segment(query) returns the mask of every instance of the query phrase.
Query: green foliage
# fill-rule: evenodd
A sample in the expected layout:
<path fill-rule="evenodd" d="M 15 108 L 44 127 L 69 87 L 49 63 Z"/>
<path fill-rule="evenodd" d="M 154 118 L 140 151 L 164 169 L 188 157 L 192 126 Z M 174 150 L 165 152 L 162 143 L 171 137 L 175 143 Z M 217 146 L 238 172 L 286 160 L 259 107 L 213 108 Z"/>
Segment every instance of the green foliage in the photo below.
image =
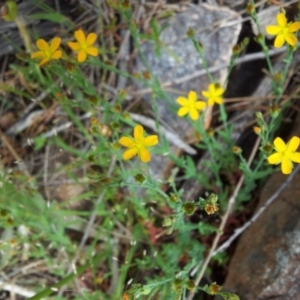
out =
<path fill-rule="evenodd" d="M 44 287 L 36 285 L 31 288 L 38 293 L 29 299 L 37 300 L 54 294 L 56 299 L 64 299 L 68 296 L 58 296 L 54 288 L 72 288 L 73 281 L 81 276 L 89 278 L 93 291 L 75 295 L 73 299 L 119 299 L 160 299 L 186 299 L 187 295 L 196 291 L 220 296 L 227 300 L 240 299 L 237 295 L 221 291 L 221 287 L 214 283 L 201 287 L 189 276 L 207 257 L 209 249 L 199 237 L 218 236 L 222 234 L 222 230 L 214 224 L 228 212 L 228 200 L 235 190 L 237 183 L 236 177 L 243 178 L 243 183 L 234 199 L 235 209 L 241 210 L 245 202 L 251 199 L 253 191 L 262 179 L 266 178 L 273 170 L 265 161 L 272 150 L 271 142 L 275 131 L 281 124 L 283 108 L 277 107 L 283 93 L 286 75 L 296 48 L 288 47 L 283 71 L 277 82 L 263 35 L 256 38 L 266 56 L 275 100 L 266 118 L 260 111 L 255 115 L 261 142 L 259 151 L 253 162 L 245 157 L 241 148 L 235 146 L 232 138 L 234 127 L 230 122 L 224 103 L 218 105 L 221 129 L 205 128 L 205 116 L 202 112 L 198 121 L 189 120 L 191 127 L 200 138 L 194 147 L 208 154 L 200 169 L 195 158 L 188 155 L 177 156 L 172 151 L 158 120 L 156 99 L 165 99 L 175 112 L 174 100 L 164 89 L 144 58 L 146 74 L 130 74 L 119 68 L 112 58 L 118 52 L 107 50 L 100 32 L 100 57 L 89 57 L 82 67 L 72 55 L 65 55 L 59 60 L 52 60 L 41 69 L 26 52 L 17 53 L 18 63 L 11 65 L 11 71 L 16 76 L 22 76 L 29 87 L 23 90 L 1 83 L 0 87 L 2 91 L 22 98 L 23 103 L 30 103 L 32 96 L 31 85 L 41 92 L 47 91 L 47 100 L 39 102 L 44 111 L 54 104 L 60 107 L 60 112 L 72 125 L 72 137 L 61 132 L 47 136 L 42 133 L 34 138 L 34 151 L 40 155 L 47 147 L 57 149 L 69 157 L 69 162 L 58 168 L 58 173 L 63 173 L 67 181 L 84 186 L 84 192 L 64 201 L 46 195 L 47 176 L 43 177 L 40 171 L 34 170 L 30 177 L 25 171 L 20 173 L 7 169 L 2 170 L 0 176 L 0 222 L 2 231 L 0 247 L 1 254 L 0 267 L 13 269 L 20 260 L 44 260 L 49 274 L 56 278 L 56 284 Z M 136 155 L 132 160 L 124 161 L 119 141 L 121 137 L 129 137 L 136 123 L 126 109 L 126 91 L 111 91 L 104 82 L 108 77 L 112 82 L 116 75 L 140 82 L 151 91 L 155 125 L 152 129 L 159 137 L 159 144 L 155 146 L 152 155 L 166 155 L 175 165 L 168 178 L 158 178 Z M 160 56 L 162 48 L 176 60 L 180 60 L 160 40 L 161 35 L 168 25 L 161 26 L 156 17 L 150 20 L 150 33 L 141 33 L 132 16 L 132 8 L 129 1 L 111 1 L 107 2 L 108 6 L 116 10 L 120 18 L 129 31 L 137 51 L 142 57 L 141 42 L 146 39 L 154 43 L 156 56 Z M 42 9 L 42 13 L 31 15 L 30 19 L 49 20 L 58 23 L 67 31 L 76 27 L 67 17 L 50 8 L 41 1 L 36 1 L 36 5 Z M 185 199 L 177 174 L 183 179 L 192 180 L 210 193 L 198 199 Z M 198 52 L 211 84 L 219 85 L 209 69 L 203 46 L 196 38 L 194 29 L 190 29 L 187 34 Z M 244 50 L 248 43 L 247 38 L 234 48 L 224 88 L 236 59 Z M 103 84 L 103 90 L 95 85 L 86 74 L 87 70 L 97 73 Z M 78 203 L 89 200 L 90 208 L 74 208 L 71 204 Z M 140 149 L 144 146 L 138 139 L 133 139 L 134 147 L 129 143 L 128 149 Z M 227 256 L 222 253 L 213 258 L 220 264 L 226 264 Z M 259 28 L 254 6 L 248 10 Z M 87 233 L 83 248 L 78 246 Z M 70 265 L 78 271 L 69 273 Z M 12 104 L 8 103 L 6 109 L 12 109 Z M 114 26 L 115 18 L 107 27 Z"/>

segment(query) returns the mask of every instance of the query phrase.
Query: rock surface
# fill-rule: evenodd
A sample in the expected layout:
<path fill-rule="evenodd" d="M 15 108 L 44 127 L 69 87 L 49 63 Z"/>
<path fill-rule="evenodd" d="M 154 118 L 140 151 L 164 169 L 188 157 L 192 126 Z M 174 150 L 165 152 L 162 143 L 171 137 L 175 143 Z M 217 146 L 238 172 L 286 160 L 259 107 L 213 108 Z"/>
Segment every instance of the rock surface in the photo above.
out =
<path fill-rule="evenodd" d="M 156 101 L 159 120 L 171 131 L 178 134 L 183 140 L 187 140 L 191 130 L 191 124 L 186 120 L 178 117 L 176 113 L 179 107 L 175 100 L 179 96 L 186 96 L 190 90 L 194 90 L 200 95 L 201 90 L 206 90 L 209 83 L 209 80 L 206 75 L 197 75 L 197 72 L 203 70 L 202 61 L 192 42 L 187 36 L 188 29 L 191 28 L 195 30 L 197 39 L 202 43 L 205 52 L 205 56 L 209 67 L 216 66 L 229 63 L 232 52 L 232 47 L 236 44 L 241 27 L 240 21 L 240 16 L 227 8 L 223 8 L 204 5 L 190 5 L 182 8 L 182 12 L 177 13 L 159 25 L 166 26 L 159 38 L 162 44 L 160 56 L 155 55 L 155 47 L 154 43 L 148 42 L 144 43 L 141 47 L 144 59 L 151 68 L 152 73 L 157 77 L 164 91 Z M 212 74 L 215 80 L 223 85 L 227 74 L 227 69 L 225 68 Z M 156 166 L 166 165 L 166 159 L 155 156 L 151 162 L 152 169 L 156 169 Z M 136 72 L 142 72 L 147 71 L 147 67 L 144 65 L 142 57 L 138 57 L 136 63 Z M 152 100 L 146 94 L 144 98 L 150 106 Z M 232 20 L 236 20 L 235 25 L 225 25 Z M 179 148 L 174 147 L 172 151 L 177 152 Z"/>
<path fill-rule="evenodd" d="M 225 290 L 237 293 L 242 300 L 265 300 L 269 299 L 284 300 L 293 300 L 300 299 L 300 201 L 300 173 L 298 172 L 290 184 L 267 209 L 258 219 L 241 237 L 229 267 L 229 273 L 223 286 Z M 278 172 L 272 175 L 263 189 L 257 210 L 270 198 L 286 179 L 286 176 Z M 290 136 L 300 136 L 300 117 L 298 117 L 293 134 Z M 281 137 L 285 140 L 289 139 L 286 137 Z"/>

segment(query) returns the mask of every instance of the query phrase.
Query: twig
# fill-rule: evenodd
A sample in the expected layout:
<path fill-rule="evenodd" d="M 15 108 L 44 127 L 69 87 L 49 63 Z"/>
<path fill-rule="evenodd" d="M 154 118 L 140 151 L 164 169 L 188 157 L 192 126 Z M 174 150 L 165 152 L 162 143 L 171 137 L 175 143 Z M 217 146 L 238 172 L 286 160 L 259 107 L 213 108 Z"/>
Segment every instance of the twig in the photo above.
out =
<path fill-rule="evenodd" d="M 164 88 L 174 85 L 180 84 L 182 83 L 190 80 L 207 74 L 207 70 L 201 70 L 197 72 L 195 72 L 192 74 L 175 79 L 161 84 L 161 87 Z M 240 64 L 243 63 L 251 61 L 265 58 L 265 56 L 263 52 L 257 52 L 259 53 L 249 54 L 244 56 L 236 59 L 234 63 L 235 66 Z M 213 66 L 207 69 L 211 73 L 212 73 L 228 67 L 230 65 L 228 64 L 220 64 L 217 66 Z M 149 88 L 145 88 L 147 89 L 142 89 L 131 93 L 132 96 L 136 96 L 150 93 L 153 91 Z M 269 50 L 269 55 L 272 56 L 280 54 L 286 51 L 286 47 L 281 47 L 283 48 Z M 298 43 L 299 47 L 300 43 Z"/>
<path fill-rule="evenodd" d="M 50 147 L 51 146 L 47 145 L 45 150 L 44 167 L 43 181 L 44 183 L 44 189 L 47 201 L 48 203 L 50 199 L 50 196 L 49 187 L 47 183 L 48 181 L 48 175 L 49 159 L 49 155 Z"/>
<path fill-rule="evenodd" d="M 265 203 L 252 217 L 249 221 L 239 228 L 237 228 L 232 236 L 217 249 L 214 251 L 213 256 L 220 252 L 221 252 L 227 249 L 236 238 L 258 219 L 267 208 L 269 206 L 273 203 L 285 188 L 288 186 L 300 169 L 300 165 L 298 165 L 290 176 L 288 176 L 286 180 L 277 190 Z"/>
<path fill-rule="evenodd" d="M 11 153 L 22 172 L 29 178 L 27 179 L 31 178 L 31 175 L 28 170 L 23 160 L 22 159 L 15 150 L 14 148 L 9 141 L 0 128 L 0 138 L 5 146 L 6 146 Z"/>
<path fill-rule="evenodd" d="M 57 133 L 63 131 L 68 128 L 72 126 L 73 124 L 73 122 L 68 122 L 63 124 L 59 126 L 58 126 L 43 134 L 40 135 L 46 138 L 48 138 L 57 135 Z M 92 115 L 92 113 L 90 112 L 88 112 L 83 115 L 79 117 L 79 120 L 82 120 L 90 118 Z M 34 142 L 34 139 L 27 139 L 27 143 L 30 145 Z M 25 146 L 24 144 L 23 146 Z"/>
<path fill-rule="evenodd" d="M 31 297 L 35 295 L 35 292 L 33 291 L 31 291 L 18 285 L 7 283 L 3 281 L 0 280 L 0 286 L 1 290 L 5 290 L 10 292 L 13 293 L 17 294 L 26 298 L 27 298 Z"/>
<path fill-rule="evenodd" d="M 205 260 L 200 271 L 200 272 L 195 281 L 195 285 L 198 286 L 204 274 L 211 259 L 212 258 L 220 238 L 222 235 L 228 218 L 231 212 L 234 205 L 239 192 L 243 184 L 244 180 L 244 175 L 242 175 L 239 180 L 237 185 L 233 193 L 228 202 L 228 205 L 225 213 L 223 217 L 217 233 L 215 238 L 214 239 L 213 243 L 208 255 Z M 257 138 L 256 142 L 253 148 L 250 156 L 248 160 L 248 166 L 250 166 L 253 160 L 260 143 L 260 138 Z M 196 290 L 194 290 L 196 289 L 192 290 L 188 296 L 187 300 L 192 300 L 195 294 Z"/>
<path fill-rule="evenodd" d="M 168 130 L 160 124 L 160 130 L 161 132 L 166 138 L 170 143 L 182 149 L 189 154 L 194 155 L 198 152 L 186 143 L 176 134 Z M 130 113 L 131 118 L 136 121 L 150 128 L 154 131 L 156 132 L 157 131 L 156 124 L 154 120 L 144 116 L 138 114 L 132 113 Z"/>

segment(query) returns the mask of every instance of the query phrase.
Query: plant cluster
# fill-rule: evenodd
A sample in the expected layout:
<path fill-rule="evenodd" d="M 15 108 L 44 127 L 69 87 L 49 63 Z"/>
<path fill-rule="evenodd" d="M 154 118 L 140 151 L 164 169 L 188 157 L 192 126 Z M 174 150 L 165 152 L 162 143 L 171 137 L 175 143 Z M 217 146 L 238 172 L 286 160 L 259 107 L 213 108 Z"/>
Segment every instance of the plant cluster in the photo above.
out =
<path fill-rule="evenodd" d="M 25 53 L 20 53 L 16 56 L 26 62 L 19 67 L 28 82 L 38 82 L 40 90 L 49 89 L 50 94 L 72 122 L 88 146 L 82 151 L 70 145 L 61 134 L 47 139 L 43 134 L 33 138 L 34 151 L 40 151 L 47 146 L 55 146 L 72 156 L 72 163 L 61 168 L 74 182 L 80 182 L 75 171 L 83 165 L 88 165 L 88 170 L 83 179 L 88 191 L 78 197 L 77 201 L 88 198 L 94 200 L 93 218 L 90 211 L 73 211 L 67 204 L 51 199 L 47 203 L 38 185 L 38 176 L 29 178 L 25 173 L 1 172 L 1 225 L 9 234 L 7 239 L 1 242 L 1 250 L 4 258 L 2 267 L 7 267 L 18 262 L 18 251 L 22 250 L 25 256 L 34 259 L 45 257 L 49 269 L 60 279 L 55 286 L 35 287 L 36 295 L 28 299 L 41 299 L 66 286 L 82 274 L 91 274 L 94 291 L 75 295 L 76 299 L 176 299 L 194 299 L 195 293 L 201 292 L 211 295 L 219 295 L 226 300 L 240 299 L 233 293 L 222 291 L 222 287 L 216 283 L 201 285 L 203 274 L 210 271 L 208 265 L 213 256 L 206 254 L 206 246 L 192 237 L 195 232 L 203 236 L 213 234 L 221 237 L 223 228 L 216 226 L 213 218 L 226 218 L 233 208 L 241 209 L 244 202 L 248 200 L 258 181 L 275 171 L 271 165 L 281 165 L 282 173 L 288 175 L 293 171 L 293 163 L 300 163 L 299 137 L 294 136 L 286 143 L 287 138 L 274 135 L 282 122 L 282 113 L 286 106 L 280 106 L 288 70 L 297 47 L 297 34 L 300 28 L 300 22 L 288 22 L 283 9 L 276 15 L 277 25 L 269 25 L 266 29 L 269 34 L 276 36 L 274 43 L 275 48 L 286 46 L 285 68 L 279 73 L 275 73 L 270 58 L 267 43 L 262 33 L 253 1 L 246 8 L 258 28 L 259 33 L 255 40 L 261 45 L 268 64 L 275 100 L 270 104 L 269 115 L 265 116 L 260 112 L 256 113 L 257 126 L 253 127 L 259 142 L 259 149 L 254 149 L 254 160 L 246 160 L 241 149 L 235 145 L 232 139 L 233 127 L 228 117 L 224 98 L 227 82 L 220 84 L 210 73 L 202 45 L 192 28 L 186 33 L 202 60 L 210 82 L 206 90 L 200 91 L 199 96 L 196 91 L 188 91 L 187 97 L 180 96 L 171 103 L 171 108 L 181 118 L 186 118 L 200 139 L 194 146 L 211 154 L 209 160 L 204 163 L 205 170 L 198 172 L 194 161 L 189 155 L 175 156 L 156 116 L 155 134 L 147 135 L 142 124 L 135 122 L 124 108 L 127 94 L 125 90 L 115 92 L 114 101 L 108 101 L 88 79 L 82 66 L 101 70 L 103 76 L 111 73 L 140 81 L 153 90 L 153 99 L 158 90 L 161 96 L 165 93 L 159 86 L 152 73 L 135 76 L 120 70 L 110 62 L 104 60 L 105 55 L 95 44 L 101 40 L 95 32 L 86 34 L 81 28 L 73 32 L 76 42 L 70 41 L 65 44 L 77 55 L 75 60 L 64 51 L 61 37 L 54 37 L 49 43 L 43 39 L 37 39 L 36 44 L 38 50 L 27 57 Z M 108 1 L 125 21 L 137 48 L 143 36 L 132 18 L 130 3 L 126 1 Z M 76 229 L 78 224 L 85 224 L 87 219 L 98 222 L 91 243 L 84 240 L 85 248 L 79 248 L 66 233 L 66 229 Z M 176 178 L 179 168 L 185 179 L 193 178 L 209 192 L 198 199 L 185 199 Z M 156 179 L 148 165 L 153 157 L 166 155 L 176 166 L 168 178 Z M 233 207 L 229 206 L 228 198 L 234 191 L 223 182 L 220 174 L 225 170 L 234 171 L 242 178 Z M 222 129 L 217 131 L 205 125 L 205 115 L 208 108 L 217 105 Z M 247 39 L 234 47 L 228 73 L 232 70 L 236 59 L 247 45 Z M 162 47 L 159 37 L 161 30 L 157 22 L 152 22 L 153 41 Z M 82 112 L 89 113 L 89 125 L 87 129 L 81 118 Z M 113 280 L 117 277 L 113 292 L 102 289 L 101 284 L 107 287 Z M 10 12 L 15 17 L 15 6 L 9 1 L 7 19 Z M 76 269 L 68 273 L 65 266 L 72 260 Z M 191 222 L 191 216 L 204 215 L 203 221 Z M 218 254 L 214 259 L 223 262 L 227 258 Z M 167 236 L 162 243 L 157 243 L 157 236 Z M 199 261 L 201 267 L 192 278 L 191 273 L 199 267 Z M 30 100 L 31 96 L 24 92 L 23 97 Z M 122 154 L 121 146 L 127 148 Z M 90 226 L 87 232 L 91 237 Z M 24 229 L 20 234 L 19 227 Z M 129 135 L 133 128 L 133 136 Z"/>

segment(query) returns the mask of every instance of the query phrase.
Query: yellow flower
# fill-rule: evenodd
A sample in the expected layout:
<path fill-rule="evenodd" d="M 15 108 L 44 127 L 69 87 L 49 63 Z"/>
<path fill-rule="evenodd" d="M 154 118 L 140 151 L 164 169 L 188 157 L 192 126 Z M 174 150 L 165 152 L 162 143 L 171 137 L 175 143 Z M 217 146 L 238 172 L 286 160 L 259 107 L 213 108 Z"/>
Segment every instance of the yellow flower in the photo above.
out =
<path fill-rule="evenodd" d="M 182 97 L 183 96 L 177 98 L 177 103 L 181 105 L 182 106 L 178 111 L 177 113 L 179 117 L 181 117 L 189 113 L 190 118 L 193 120 L 198 120 L 199 116 L 199 111 L 205 109 L 206 105 L 206 103 L 202 101 L 197 101 L 197 95 L 195 91 L 190 91 L 188 95 L 188 98 Z"/>
<path fill-rule="evenodd" d="M 281 169 L 283 174 L 290 174 L 292 170 L 293 166 L 293 162 L 300 163 L 300 152 L 296 152 L 296 151 L 299 146 L 300 142 L 300 138 L 295 136 L 293 137 L 292 137 L 290 141 L 286 144 L 284 142 L 281 138 L 277 137 L 273 142 L 276 153 L 271 154 L 268 158 L 268 162 L 271 164 L 277 164 L 281 163 Z"/>
<path fill-rule="evenodd" d="M 124 152 L 123 157 L 124 160 L 127 160 L 131 158 L 137 154 L 142 162 L 149 162 L 151 158 L 151 156 L 149 152 L 146 147 L 153 146 L 157 144 L 158 143 L 158 139 L 157 135 L 151 135 L 147 137 L 144 137 L 144 128 L 140 125 L 136 125 L 134 128 L 134 137 L 122 137 L 119 139 L 119 143 L 123 146 L 129 148 L 129 149 Z"/>
<path fill-rule="evenodd" d="M 300 23 L 298 22 L 293 22 L 287 23 L 287 21 L 286 17 L 284 13 L 279 13 L 276 18 L 277 22 L 278 25 L 270 25 L 266 27 L 266 32 L 271 35 L 276 35 L 276 37 L 274 43 L 274 47 L 279 48 L 283 46 L 284 42 L 287 42 L 289 45 L 294 46 L 297 44 L 297 39 L 293 33 L 299 30 L 300 28 Z"/>
<path fill-rule="evenodd" d="M 208 87 L 208 91 L 202 91 L 202 95 L 206 98 L 208 99 L 208 106 L 213 106 L 215 102 L 219 104 L 222 104 L 223 102 L 223 98 L 221 97 L 224 92 L 224 89 L 218 85 L 211 83 Z"/>
<path fill-rule="evenodd" d="M 42 65 L 46 63 L 52 59 L 60 59 L 62 56 L 62 52 L 61 50 L 57 50 L 59 47 L 61 42 L 61 38 L 57 37 L 53 38 L 50 44 L 50 45 L 43 39 L 38 39 L 36 43 L 37 47 L 40 51 L 35 52 L 31 54 L 31 58 L 36 58 L 41 59 L 41 61 L 38 65 Z"/>
<path fill-rule="evenodd" d="M 78 62 L 84 62 L 86 59 L 88 54 L 89 55 L 94 56 L 98 56 L 98 48 L 92 46 L 95 42 L 97 38 L 97 37 L 96 33 L 89 33 L 86 37 L 83 31 L 81 29 L 76 31 L 75 31 L 74 35 L 77 42 L 68 42 L 68 46 L 73 50 L 78 52 L 77 54 L 77 58 Z"/>

